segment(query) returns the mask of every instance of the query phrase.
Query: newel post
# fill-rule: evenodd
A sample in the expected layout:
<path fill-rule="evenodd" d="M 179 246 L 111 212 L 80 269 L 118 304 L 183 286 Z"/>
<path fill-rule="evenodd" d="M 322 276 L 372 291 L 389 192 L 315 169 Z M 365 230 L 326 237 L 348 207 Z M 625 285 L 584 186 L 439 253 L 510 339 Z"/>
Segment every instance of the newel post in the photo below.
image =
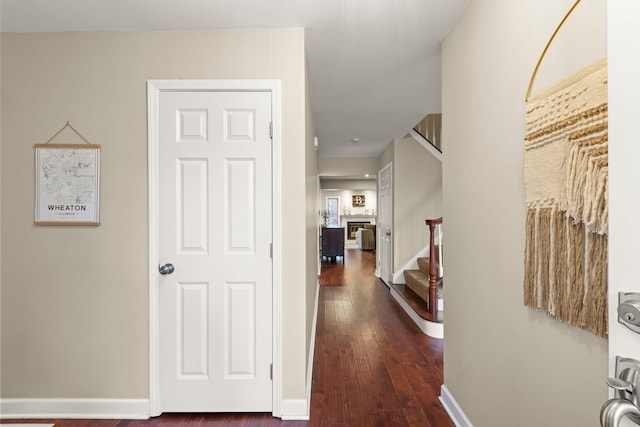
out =
<path fill-rule="evenodd" d="M 436 260 L 435 237 L 435 227 L 443 222 L 443 218 L 441 216 L 440 218 L 427 220 L 425 221 L 430 230 L 429 251 L 429 290 L 428 288 L 429 296 L 428 307 L 430 315 L 435 319 L 437 316 L 437 295 L 438 273 L 438 263 L 441 260 Z"/>

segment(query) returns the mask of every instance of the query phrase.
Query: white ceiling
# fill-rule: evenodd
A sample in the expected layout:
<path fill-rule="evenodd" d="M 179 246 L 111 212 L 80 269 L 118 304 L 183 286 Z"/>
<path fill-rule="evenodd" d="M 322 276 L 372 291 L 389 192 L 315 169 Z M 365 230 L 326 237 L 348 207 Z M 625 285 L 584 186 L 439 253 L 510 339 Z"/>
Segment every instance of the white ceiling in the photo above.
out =
<path fill-rule="evenodd" d="M 440 113 L 440 42 L 463 8 L 466 0 L 125 0 L 0 0 L 0 29 L 5 32 L 105 31 L 301 27 L 306 28 L 306 43 L 314 118 L 320 157 L 377 157 L 394 137 L 401 137 L 428 113 Z"/>

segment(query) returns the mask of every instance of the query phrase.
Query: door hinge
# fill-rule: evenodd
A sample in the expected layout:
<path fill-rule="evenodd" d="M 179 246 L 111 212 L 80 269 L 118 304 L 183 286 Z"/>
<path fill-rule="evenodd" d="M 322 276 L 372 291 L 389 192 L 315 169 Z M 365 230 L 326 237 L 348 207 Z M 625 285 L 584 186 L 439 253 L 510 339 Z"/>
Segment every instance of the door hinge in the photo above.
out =
<path fill-rule="evenodd" d="M 270 258 L 273 259 L 273 243 L 270 243 Z"/>
<path fill-rule="evenodd" d="M 270 367 L 270 379 L 273 380 L 273 364 L 271 364 Z"/>
<path fill-rule="evenodd" d="M 272 140 L 273 137 L 273 122 L 270 122 L 269 127 L 269 135 Z"/>

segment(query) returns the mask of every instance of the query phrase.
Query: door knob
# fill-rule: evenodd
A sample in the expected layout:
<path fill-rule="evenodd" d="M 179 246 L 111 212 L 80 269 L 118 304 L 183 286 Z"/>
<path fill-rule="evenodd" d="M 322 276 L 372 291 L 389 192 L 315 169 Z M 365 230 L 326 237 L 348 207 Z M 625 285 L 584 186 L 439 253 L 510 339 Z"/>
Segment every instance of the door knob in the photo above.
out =
<path fill-rule="evenodd" d="M 628 358 L 623 358 L 618 356 L 616 359 L 616 377 L 607 379 L 607 384 L 615 390 L 614 397 L 606 402 L 602 407 L 600 413 L 600 421 L 602 427 L 619 427 L 623 418 L 627 418 L 636 423 L 640 423 L 640 410 L 639 406 L 640 400 L 638 393 L 640 390 L 640 361 Z"/>
<path fill-rule="evenodd" d="M 623 380 L 619 378 L 608 378 L 607 381 L 608 386 L 612 388 L 617 391 L 623 391 L 628 393 L 632 393 L 633 391 L 633 384 L 630 382 Z"/>
<path fill-rule="evenodd" d="M 640 409 L 628 400 L 619 398 L 615 398 L 607 401 L 600 410 L 600 422 L 602 427 L 620 427 L 623 418 L 627 418 L 637 424 L 639 421 L 640 413 Z"/>
<path fill-rule="evenodd" d="M 166 275 L 170 274 L 174 272 L 175 268 L 172 263 L 168 263 L 166 264 L 161 266 L 160 265 L 158 269 L 161 275 Z"/>

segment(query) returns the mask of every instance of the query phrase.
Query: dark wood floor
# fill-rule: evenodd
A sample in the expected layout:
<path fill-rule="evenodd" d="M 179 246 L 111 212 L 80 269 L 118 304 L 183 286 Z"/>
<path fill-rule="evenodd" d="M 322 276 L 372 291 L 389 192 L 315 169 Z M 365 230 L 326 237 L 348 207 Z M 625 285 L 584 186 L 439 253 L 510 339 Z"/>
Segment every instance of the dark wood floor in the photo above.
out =
<path fill-rule="evenodd" d="M 371 252 L 348 248 L 344 262 L 322 263 L 314 363 L 310 421 L 282 421 L 266 414 L 167 414 L 147 420 L 30 420 L 35 423 L 52 422 L 57 427 L 136 427 L 177 426 L 190 427 L 213 426 L 401 426 L 448 427 L 453 425 L 438 400 L 442 378 L 442 341 L 423 335 L 392 298 L 385 284 L 374 276 L 375 255 Z M 4 420 L 3 423 L 28 421 Z"/>

